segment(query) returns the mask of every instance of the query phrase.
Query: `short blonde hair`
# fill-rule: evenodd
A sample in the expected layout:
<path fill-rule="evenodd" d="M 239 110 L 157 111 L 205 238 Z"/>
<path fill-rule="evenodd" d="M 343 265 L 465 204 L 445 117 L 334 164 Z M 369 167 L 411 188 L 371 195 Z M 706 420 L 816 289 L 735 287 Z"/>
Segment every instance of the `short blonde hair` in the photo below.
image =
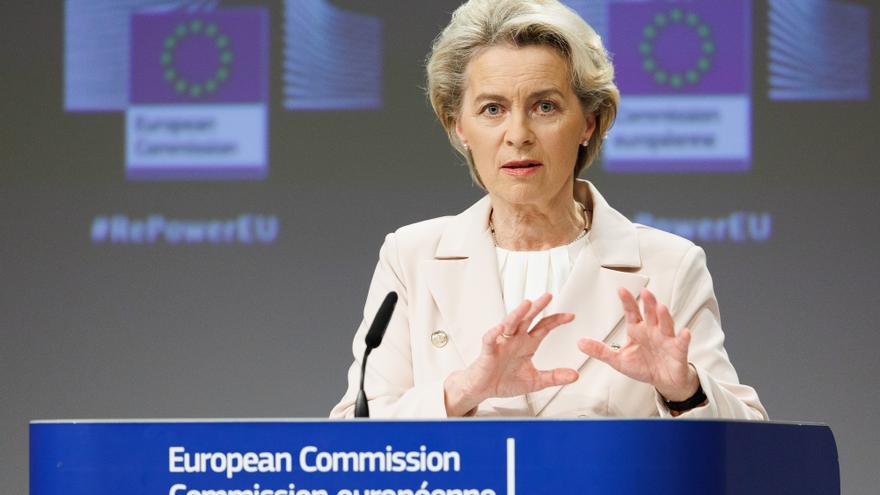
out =
<path fill-rule="evenodd" d="M 433 108 L 445 130 L 453 147 L 466 158 L 472 176 L 476 183 L 483 187 L 470 154 L 464 147 L 454 131 L 461 108 L 467 65 L 475 56 L 488 47 L 505 44 L 516 46 L 542 45 L 555 49 L 567 60 L 571 73 L 572 89 L 582 103 L 585 113 L 595 115 L 596 127 L 586 147 L 580 147 L 573 172 L 575 178 L 597 158 L 605 135 L 615 120 L 620 94 L 614 82 L 614 70 L 599 36 L 577 13 L 556 0 L 470 0 L 455 10 L 449 23 L 434 41 L 427 63 L 427 91 Z"/>

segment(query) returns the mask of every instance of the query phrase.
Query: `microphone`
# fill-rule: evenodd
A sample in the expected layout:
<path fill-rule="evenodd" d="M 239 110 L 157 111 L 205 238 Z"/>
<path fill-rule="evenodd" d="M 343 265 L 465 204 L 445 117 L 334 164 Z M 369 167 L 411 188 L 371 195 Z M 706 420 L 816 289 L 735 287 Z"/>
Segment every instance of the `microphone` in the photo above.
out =
<path fill-rule="evenodd" d="M 365 337 L 366 349 L 362 360 L 360 386 L 355 405 L 355 417 L 360 418 L 369 418 L 369 408 L 366 397 L 364 386 L 367 359 L 373 349 L 378 347 L 381 343 L 392 315 L 398 299 L 397 293 L 393 291 L 387 294 L 375 316 L 373 321 Z"/>

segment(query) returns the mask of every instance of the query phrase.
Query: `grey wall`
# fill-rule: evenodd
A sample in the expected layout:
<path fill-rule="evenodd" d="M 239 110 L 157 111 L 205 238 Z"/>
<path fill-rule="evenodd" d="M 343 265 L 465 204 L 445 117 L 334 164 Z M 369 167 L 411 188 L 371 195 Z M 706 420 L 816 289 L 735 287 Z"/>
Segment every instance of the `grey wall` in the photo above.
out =
<path fill-rule="evenodd" d="M 65 114 L 62 109 L 62 8 L 60 3 L 20 2 L 6 7 L 0 31 L 0 88 L 0 310 L 0 492 L 21 494 L 27 490 L 27 421 L 50 418 L 323 417 L 344 390 L 352 337 L 383 236 L 402 224 L 461 211 L 480 196 L 447 144 L 420 92 L 422 61 L 432 38 L 457 2 L 420 2 L 418 15 L 394 16 L 389 13 L 413 9 L 409 1 L 369 6 L 386 17 L 385 108 L 380 111 L 293 113 L 271 108 L 271 177 L 260 182 L 125 182 L 122 164 L 122 114 Z M 880 455 L 880 367 L 878 227 L 878 162 L 873 146 L 879 133 L 877 91 L 869 101 L 776 103 L 765 100 L 760 55 L 756 55 L 753 170 L 747 174 L 611 175 L 598 165 L 585 173 L 624 214 L 648 211 L 668 216 L 721 215 L 737 210 L 773 212 L 774 234 L 767 243 L 705 245 L 722 310 L 728 350 L 742 380 L 756 387 L 773 419 L 827 422 L 838 440 L 844 493 L 875 493 L 880 480 L 875 461 Z M 95 215 L 118 212 L 136 216 L 154 212 L 191 218 L 222 217 L 247 212 L 277 214 L 282 226 L 275 244 L 244 246 L 92 245 L 88 230 Z M 874 50 L 873 89 L 876 85 L 879 50 Z M 275 34 L 279 5 L 270 3 Z M 755 33 L 756 54 L 761 52 L 761 31 Z M 756 1 L 756 24 L 763 14 Z"/>

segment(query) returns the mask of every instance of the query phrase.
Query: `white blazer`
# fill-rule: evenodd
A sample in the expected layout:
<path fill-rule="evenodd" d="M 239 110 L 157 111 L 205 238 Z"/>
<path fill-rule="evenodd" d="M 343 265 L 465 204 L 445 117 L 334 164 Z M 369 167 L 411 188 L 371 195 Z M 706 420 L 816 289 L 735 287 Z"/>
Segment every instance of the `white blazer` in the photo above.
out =
<path fill-rule="evenodd" d="M 768 419 L 754 389 L 740 383 L 725 350 L 718 307 L 702 249 L 677 236 L 631 222 L 609 206 L 591 183 L 577 180 L 574 196 L 592 209 L 592 222 L 586 245 L 577 258 L 567 282 L 545 313 L 575 312 L 576 320 L 551 332 L 533 357 L 537 369 L 564 367 L 579 370 L 580 378 L 574 383 L 512 398 L 486 400 L 477 410 L 477 416 L 564 417 L 646 417 L 671 415 L 653 386 L 630 379 L 609 366 L 580 352 L 575 343 L 586 336 L 620 346 L 626 341 L 625 319 L 616 289 L 623 287 L 636 295 L 645 286 L 669 307 L 678 330 L 686 325 L 693 333 L 688 356 L 696 369 L 709 404 L 678 416 L 695 418 Z M 428 220 L 401 228 L 386 237 L 365 303 L 364 318 L 353 339 L 354 362 L 348 372 L 348 390 L 329 415 L 336 417 L 353 417 L 366 331 L 386 293 L 396 291 L 400 298 L 381 346 L 373 351 L 368 362 L 365 386 L 372 418 L 445 418 L 443 381 L 451 372 L 462 369 L 478 357 L 482 335 L 505 317 L 496 252 L 487 224 L 491 207 L 488 195 L 459 215 Z M 435 332 L 443 332 L 449 341 L 434 336 Z"/>

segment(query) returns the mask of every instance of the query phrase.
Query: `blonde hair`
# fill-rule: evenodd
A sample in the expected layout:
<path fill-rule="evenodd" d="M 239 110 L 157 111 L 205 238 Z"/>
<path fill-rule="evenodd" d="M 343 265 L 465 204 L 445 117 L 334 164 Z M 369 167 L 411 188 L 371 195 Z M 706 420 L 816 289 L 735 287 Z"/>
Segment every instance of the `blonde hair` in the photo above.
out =
<path fill-rule="evenodd" d="M 488 47 L 499 45 L 528 46 L 533 45 L 548 46 L 558 51 L 568 62 L 573 90 L 581 102 L 585 113 L 595 115 L 596 127 L 586 147 L 580 147 L 573 172 L 575 178 L 597 158 L 605 135 L 615 120 L 620 94 L 614 82 L 614 70 L 599 36 L 577 13 L 555 0 L 470 0 L 455 10 L 449 23 L 434 41 L 427 63 L 427 90 L 432 107 L 444 128 L 453 147 L 466 158 L 472 176 L 476 183 L 483 187 L 470 154 L 454 133 L 463 98 L 467 65 L 475 56 Z"/>

